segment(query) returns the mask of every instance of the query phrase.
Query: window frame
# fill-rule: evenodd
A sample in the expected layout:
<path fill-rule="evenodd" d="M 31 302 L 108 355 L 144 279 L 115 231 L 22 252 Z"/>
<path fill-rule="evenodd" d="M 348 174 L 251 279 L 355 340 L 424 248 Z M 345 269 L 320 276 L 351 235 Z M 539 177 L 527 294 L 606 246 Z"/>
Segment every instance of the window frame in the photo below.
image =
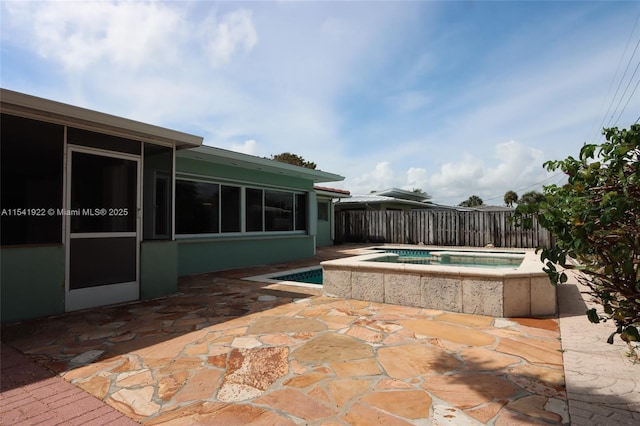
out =
<path fill-rule="evenodd" d="M 319 222 L 329 222 L 330 220 L 330 201 L 326 200 L 318 200 L 317 203 L 317 217 Z M 322 210 L 323 214 L 321 216 L 321 205 L 323 205 L 323 209 Z"/>
<path fill-rule="evenodd" d="M 219 199 L 218 210 L 218 219 L 219 223 L 218 232 L 194 233 L 179 233 L 178 228 L 178 212 L 179 208 L 176 204 L 175 215 L 176 224 L 175 229 L 176 240 L 211 238 L 244 237 L 290 235 L 305 235 L 309 233 L 308 214 L 308 191 L 285 188 L 256 185 L 223 180 L 194 177 L 176 174 L 175 194 L 174 199 L 178 199 L 178 181 L 195 182 L 214 185 L 218 185 L 218 195 Z M 272 191 L 290 194 L 292 199 L 292 230 L 278 230 L 270 231 L 266 230 L 266 223 L 265 204 L 267 191 Z M 239 213 L 240 230 L 236 232 L 222 232 L 222 186 L 238 188 L 240 193 Z M 261 191 L 261 230 L 247 231 L 248 220 L 247 215 L 247 190 Z M 305 202 L 305 230 L 296 229 L 297 204 L 301 195 Z"/>

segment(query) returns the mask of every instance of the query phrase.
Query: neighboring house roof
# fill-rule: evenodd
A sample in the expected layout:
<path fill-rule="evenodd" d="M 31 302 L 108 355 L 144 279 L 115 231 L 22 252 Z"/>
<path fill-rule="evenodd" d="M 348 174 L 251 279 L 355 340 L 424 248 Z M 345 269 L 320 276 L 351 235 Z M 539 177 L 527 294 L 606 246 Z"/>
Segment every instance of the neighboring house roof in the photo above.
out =
<path fill-rule="evenodd" d="M 397 199 L 402 199 L 416 201 L 426 201 L 432 197 L 425 193 L 418 193 L 411 191 L 404 190 L 397 188 L 391 188 L 380 191 L 375 191 L 373 194 L 381 196 L 385 196 L 390 197 Z"/>
<path fill-rule="evenodd" d="M 326 182 L 341 181 L 345 179 L 343 176 L 323 171 L 306 168 L 246 154 L 209 146 L 202 146 L 178 152 L 177 157 L 200 160 L 204 160 L 208 162 L 229 165 L 229 164 L 247 169 L 256 170 L 292 177 L 300 178 L 317 182 Z"/>
<path fill-rule="evenodd" d="M 387 196 L 383 196 L 374 194 L 369 195 L 354 195 L 349 198 L 341 199 L 335 202 L 336 205 L 340 205 L 345 204 L 353 206 L 359 204 L 367 205 L 378 204 L 386 204 L 407 205 L 416 208 L 437 208 L 441 206 L 426 202 L 401 199 Z"/>
<path fill-rule="evenodd" d="M 47 121 L 110 134 L 130 138 L 136 138 L 143 141 L 154 142 L 162 142 L 175 144 L 177 149 L 182 149 L 201 145 L 203 141 L 202 137 L 189 134 L 91 110 L 0 88 L 0 103 L 2 112 L 11 113 L 21 116 L 42 119 Z"/>
<path fill-rule="evenodd" d="M 346 190 L 319 186 L 314 186 L 314 189 L 317 195 L 326 197 L 335 198 L 346 198 L 351 197 L 350 192 Z"/>
<path fill-rule="evenodd" d="M 398 206 L 408 206 L 415 209 L 436 208 L 450 208 L 434 204 L 428 201 L 431 197 L 424 193 L 417 193 L 412 191 L 408 191 L 397 188 L 390 188 L 380 191 L 375 191 L 367 195 L 354 195 L 349 198 L 336 201 L 336 205 L 347 205 L 351 207 L 381 204 L 390 204 Z"/>

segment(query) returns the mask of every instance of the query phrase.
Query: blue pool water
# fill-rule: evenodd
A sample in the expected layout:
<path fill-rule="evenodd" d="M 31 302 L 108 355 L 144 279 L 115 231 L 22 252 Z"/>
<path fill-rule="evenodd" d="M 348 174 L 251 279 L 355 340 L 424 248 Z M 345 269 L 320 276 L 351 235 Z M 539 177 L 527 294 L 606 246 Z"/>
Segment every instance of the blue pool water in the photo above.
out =
<path fill-rule="evenodd" d="M 271 279 L 277 280 L 298 282 L 318 285 L 322 285 L 322 280 L 323 276 L 321 268 L 311 270 L 272 277 Z"/>
<path fill-rule="evenodd" d="M 386 253 L 396 254 L 402 258 L 432 258 L 431 252 L 427 250 L 413 249 L 379 249 Z"/>
<path fill-rule="evenodd" d="M 405 263 L 412 264 L 435 265 L 445 265 L 467 267 L 494 268 L 511 268 L 518 267 L 522 261 L 522 258 L 510 258 L 491 256 L 492 252 L 488 252 L 481 255 L 467 256 L 462 253 L 455 255 L 450 255 L 434 256 L 431 251 L 418 249 L 391 249 L 385 248 L 380 250 L 386 253 L 396 254 L 400 257 L 391 259 L 374 259 L 375 262 Z"/>

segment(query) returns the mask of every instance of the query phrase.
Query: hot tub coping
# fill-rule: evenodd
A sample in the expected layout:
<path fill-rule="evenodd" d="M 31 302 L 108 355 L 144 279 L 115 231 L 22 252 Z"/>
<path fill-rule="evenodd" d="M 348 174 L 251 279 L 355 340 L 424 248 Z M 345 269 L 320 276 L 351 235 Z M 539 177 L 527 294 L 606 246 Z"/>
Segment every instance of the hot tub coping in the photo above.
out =
<path fill-rule="evenodd" d="M 321 262 L 322 269 L 342 269 L 347 268 L 361 270 L 395 271 L 419 274 L 423 272 L 447 276 L 466 276 L 471 275 L 481 277 L 516 277 L 547 276 L 542 270 L 543 265 L 534 250 L 520 250 L 516 253 L 497 252 L 494 248 L 483 253 L 471 253 L 472 249 L 452 251 L 437 247 L 425 247 L 424 250 L 437 250 L 441 253 L 462 253 L 466 255 L 477 254 L 477 257 L 485 257 L 490 254 L 492 256 L 501 254 L 508 258 L 507 256 L 514 256 L 523 257 L 522 263 L 515 268 L 501 268 L 497 269 L 464 266 L 411 264 L 382 262 L 372 262 L 372 260 L 397 258 L 398 254 L 379 252 L 377 248 L 375 252 L 339 259 Z M 397 246 L 385 246 L 380 248 L 397 249 Z M 408 249 L 404 245 L 398 249 Z"/>

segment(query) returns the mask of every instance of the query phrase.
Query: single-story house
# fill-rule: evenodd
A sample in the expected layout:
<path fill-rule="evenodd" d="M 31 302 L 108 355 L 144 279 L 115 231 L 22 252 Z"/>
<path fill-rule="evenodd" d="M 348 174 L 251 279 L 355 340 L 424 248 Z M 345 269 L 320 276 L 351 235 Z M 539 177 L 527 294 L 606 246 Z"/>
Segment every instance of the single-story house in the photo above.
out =
<path fill-rule="evenodd" d="M 201 137 L 7 90 L 0 89 L 1 222 L 0 220 L 1 322 L 10 322 L 127 301 L 157 297 L 176 292 L 178 276 L 311 257 L 315 252 L 318 227 L 317 200 L 314 184 L 344 180 L 341 176 L 202 145 Z"/>
<path fill-rule="evenodd" d="M 379 211 L 405 211 L 417 209 L 448 209 L 453 207 L 436 204 L 429 201 L 431 197 L 424 193 L 418 193 L 397 188 L 392 188 L 381 191 L 375 191 L 366 195 L 353 195 L 348 198 L 337 199 L 334 203 L 335 211 L 355 210 L 360 211 L 368 210 Z"/>

